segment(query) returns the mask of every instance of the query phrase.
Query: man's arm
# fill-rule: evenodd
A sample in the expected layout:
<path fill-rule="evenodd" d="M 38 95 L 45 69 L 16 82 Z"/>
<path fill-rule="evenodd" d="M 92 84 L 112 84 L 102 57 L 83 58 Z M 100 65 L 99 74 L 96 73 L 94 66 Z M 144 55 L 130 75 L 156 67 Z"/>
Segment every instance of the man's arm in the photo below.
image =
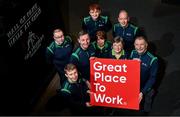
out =
<path fill-rule="evenodd" d="M 151 90 L 156 80 L 158 68 L 158 60 L 159 59 L 155 58 L 152 63 L 150 69 L 149 78 L 144 87 L 142 90 L 142 93 L 145 94 L 150 90 Z"/>

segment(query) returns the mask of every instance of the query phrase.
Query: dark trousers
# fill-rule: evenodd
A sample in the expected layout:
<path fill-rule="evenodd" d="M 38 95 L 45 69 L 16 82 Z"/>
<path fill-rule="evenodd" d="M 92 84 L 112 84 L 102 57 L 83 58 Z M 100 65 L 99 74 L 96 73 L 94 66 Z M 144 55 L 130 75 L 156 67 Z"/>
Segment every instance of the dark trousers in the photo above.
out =
<path fill-rule="evenodd" d="M 155 91 L 156 90 L 152 89 L 151 90 L 147 92 L 148 93 L 144 95 L 144 100 L 143 98 L 142 102 L 140 106 L 142 111 L 146 112 L 150 112 L 150 111 L 152 107 L 152 103 L 154 98 Z"/>

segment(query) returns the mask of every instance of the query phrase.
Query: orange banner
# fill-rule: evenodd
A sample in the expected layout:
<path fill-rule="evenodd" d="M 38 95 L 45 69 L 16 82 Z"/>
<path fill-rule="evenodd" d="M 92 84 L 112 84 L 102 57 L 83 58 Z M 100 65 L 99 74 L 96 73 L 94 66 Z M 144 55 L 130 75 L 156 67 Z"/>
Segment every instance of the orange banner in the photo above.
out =
<path fill-rule="evenodd" d="M 139 103 L 138 99 L 140 91 L 140 62 L 136 60 L 121 60 L 109 59 L 105 59 L 95 58 L 97 59 L 90 60 L 90 75 L 91 91 L 90 100 L 91 105 L 98 106 L 112 107 L 119 108 L 123 108 L 139 110 Z"/>

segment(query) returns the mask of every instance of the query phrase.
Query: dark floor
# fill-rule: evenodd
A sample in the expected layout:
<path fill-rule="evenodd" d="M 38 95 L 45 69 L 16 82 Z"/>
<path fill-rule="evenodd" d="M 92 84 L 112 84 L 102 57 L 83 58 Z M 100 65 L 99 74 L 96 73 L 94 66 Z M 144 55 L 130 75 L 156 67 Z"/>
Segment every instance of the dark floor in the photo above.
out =
<path fill-rule="evenodd" d="M 59 86 L 59 83 L 60 79 L 58 75 L 59 74 L 56 74 L 42 95 L 34 109 L 34 111 L 30 114 L 35 115 L 71 115 L 70 110 L 67 108 L 58 108 L 61 107 L 60 105 L 58 106 L 57 107 L 58 101 L 56 94 L 56 90 Z"/>

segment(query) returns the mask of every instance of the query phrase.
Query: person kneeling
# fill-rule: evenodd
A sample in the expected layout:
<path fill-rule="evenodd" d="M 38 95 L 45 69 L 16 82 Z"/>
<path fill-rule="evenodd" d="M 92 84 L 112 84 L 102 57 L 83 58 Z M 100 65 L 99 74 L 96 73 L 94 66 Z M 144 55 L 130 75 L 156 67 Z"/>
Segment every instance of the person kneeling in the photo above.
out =
<path fill-rule="evenodd" d="M 87 114 L 88 107 L 90 107 L 91 106 L 89 102 L 89 96 L 88 92 L 89 88 L 89 82 L 83 78 L 78 74 L 78 71 L 75 65 L 70 63 L 71 64 L 67 64 L 64 69 L 65 73 L 66 79 L 61 88 L 59 92 L 60 96 L 64 97 L 63 98 L 63 100 L 67 107 L 71 110 L 71 114 L 74 115 L 82 115 Z"/>

